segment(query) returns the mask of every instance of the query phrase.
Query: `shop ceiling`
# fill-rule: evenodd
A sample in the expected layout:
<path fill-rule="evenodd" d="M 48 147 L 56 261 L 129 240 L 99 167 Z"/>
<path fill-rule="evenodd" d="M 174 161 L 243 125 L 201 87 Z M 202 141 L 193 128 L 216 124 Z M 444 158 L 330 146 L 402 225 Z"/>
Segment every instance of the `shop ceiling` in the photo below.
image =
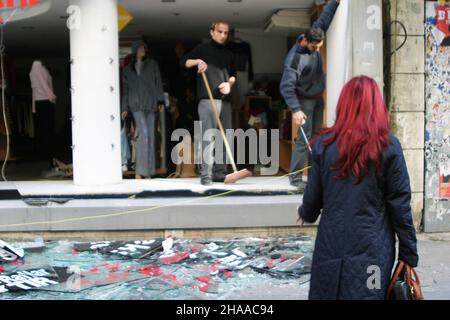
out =
<path fill-rule="evenodd" d="M 309 9 L 316 3 L 325 2 L 318 0 L 198 0 L 124 0 L 119 1 L 134 18 L 132 22 L 120 33 L 121 37 L 134 37 L 143 36 L 154 41 L 181 40 L 188 42 L 194 42 L 208 36 L 208 27 L 212 20 L 223 19 L 230 21 L 233 27 L 241 29 L 254 29 L 264 33 L 264 27 L 270 17 L 280 9 Z M 41 0 L 41 2 L 51 2 L 51 7 L 46 13 L 27 19 L 9 22 L 4 28 L 5 44 L 10 47 L 36 51 L 56 52 L 69 49 L 69 32 L 66 26 L 67 15 L 66 10 L 70 3 L 70 0 Z"/>

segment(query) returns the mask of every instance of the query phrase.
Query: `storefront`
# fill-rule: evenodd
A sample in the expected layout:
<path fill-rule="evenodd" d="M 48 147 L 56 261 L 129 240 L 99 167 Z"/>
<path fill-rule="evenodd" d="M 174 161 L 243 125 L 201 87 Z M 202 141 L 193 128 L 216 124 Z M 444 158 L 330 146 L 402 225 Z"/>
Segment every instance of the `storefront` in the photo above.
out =
<path fill-rule="evenodd" d="M 15 59 L 16 91 L 7 89 L 7 95 L 22 95 L 23 108 L 30 114 L 31 100 L 28 75 L 32 62 L 38 58 L 43 60 L 53 76 L 55 93 L 57 97 L 55 132 L 61 141 L 57 155 L 69 176 L 58 181 L 42 181 L 42 177 L 35 178 L 36 182 L 16 182 L 5 184 L 4 189 L 16 189 L 22 198 L 28 197 L 28 205 L 18 204 L 16 215 L 9 220 L 13 224 L 29 213 L 29 204 L 41 204 L 34 219 L 47 221 L 49 214 L 58 224 L 18 226 L 17 230 L 89 230 L 251 227 L 258 221 L 258 227 L 291 226 L 295 223 L 291 216 L 299 202 L 298 193 L 289 183 L 286 175 L 296 131 L 289 118 L 289 112 L 278 91 L 285 55 L 300 32 L 304 32 L 321 11 L 312 0 L 258 1 L 219 1 L 205 5 L 203 1 L 190 1 L 188 6 L 180 2 L 92 0 L 53 1 L 51 8 L 35 17 L 11 22 L 4 27 L 7 52 Z M 170 79 L 177 64 L 177 51 L 186 51 L 208 37 L 209 23 L 217 19 L 229 20 L 234 30 L 234 43 L 246 45 L 251 51 L 238 74 L 237 89 L 233 96 L 233 124 L 235 128 L 258 127 L 247 112 L 253 107 L 269 108 L 268 128 L 280 130 L 277 163 L 281 169 L 270 176 L 228 187 L 216 184 L 211 190 L 200 185 L 197 178 L 187 179 L 158 179 L 144 180 L 124 179 L 121 160 L 120 73 L 121 58 L 126 58 L 133 40 L 140 39 L 147 43 L 167 82 L 166 91 L 172 95 Z M 375 78 L 383 86 L 382 8 L 380 0 L 342 1 L 327 36 L 327 44 L 323 54 L 328 76 L 326 123 L 331 124 L 333 120 L 333 107 L 343 84 L 354 75 L 367 74 Z M 141 210 L 159 210 L 143 219 L 129 219 L 124 216 L 105 223 L 82 219 L 74 225 L 69 222 L 83 215 L 114 211 L 117 206 Z M 179 196 L 206 196 L 208 206 L 194 204 L 183 207 L 183 213 L 166 210 L 166 206 L 174 206 L 174 191 L 180 191 Z M 119 3 L 134 19 L 119 33 L 117 20 Z M 214 199 L 209 198 L 221 190 L 239 192 L 251 196 Z M 164 178 L 172 172 L 168 163 L 170 156 L 159 151 L 159 169 L 163 169 L 166 160 L 166 172 L 160 171 Z M 21 152 L 14 144 L 20 139 L 15 128 L 11 137 L 12 155 L 20 158 Z M 33 155 L 29 148 L 34 144 L 30 137 L 29 143 L 24 143 L 25 155 Z M 167 109 L 165 114 L 169 124 L 172 116 Z M 34 8 L 50 2 L 41 0 Z M 62 206 L 53 207 L 54 201 Z M 264 179 L 267 187 L 261 186 Z M 6 166 L 16 166 L 10 162 Z"/>
<path fill-rule="evenodd" d="M 172 95 L 172 83 L 176 77 L 177 61 L 176 50 L 186 51 L 208 37 L 209 21 L 220 18 L 230 21 L 234 31 L 233 43 L 247 50 L 242 66 L 237 75 L 238 81 L 232 100 L 234 128 L 256 128 L 250 108 L 268 108 L 269 118 L 264 122 L 267 129 L 280 129 L 280 168 L 287 172 L 292 145 L 297 130 L 291 126 L 288 109 L 278 91 L 284 58 L 295 38 L 317 18 L 323 5 L 316 7 L 313 1 L 288 1 L 266 4 L 256 11 L 257 3 L 229 2 L 222 3 L 223 8 L 202 5 L 202 18 L 195 11 L 195 2 L 187 6 L 178 2 L 138 3 L 123 1 L 119 3 L 135 19 L 119 33 L 115 25 L 119 19 L 116 1 L 52 1 L 41 1 L 30 8 L 21 8 L 11 15 L 11 21 L 5 25 L 5 43 L 10 54 L 8 65 L 15 75 L 7 93 L 13 110 L 11 143 L 12 157 L 21 155 L 14 144 L 24 136 L 33 136 L 33 121 L 28 110 L 31 102 L 28 73 L 32 61 L 41 55 L 52 73 L 57 100 L 55 130 L 62 163 L 73 163 L 74 184 L 79 185 L 98 185 L 119 183 L 122 179 L 120 149 L 120 58 L 129 53 L 132 40 L 143 39 L 149 44 L 153 56 L 160 65 L 167 92 Z M 352 75 L 363 73 L 373 75 L 382 84 L 381 4 L 376 1 L 348 2 L 344 0 L 328 36 L 328 49 L 323 50 L 329 78 L 327 124 L 333 121 L 333 108 L 343 83 Z M 159 172 L 164 176 L 174 171 L 174 165 L 170 163 L 169 145 L 165 143 L 166 152 L 159 152 Z M 24 19 L 28 10 L 34 10 L 37 16 Z M 166 124 L 172 120 L 173 115 L 166 111 Z M 353 30 L 348 21 L 348 16 L 358 16 L 353 20 Z M 26 147 L 29 157 L 32 138 Z M 170 126 L 165 131 L 166 137 L 170 137 Z M 365 26 L 366 32 L 361 32 L 360 25 Z M 51 22 L 52 29 L 45 28 Z"/>

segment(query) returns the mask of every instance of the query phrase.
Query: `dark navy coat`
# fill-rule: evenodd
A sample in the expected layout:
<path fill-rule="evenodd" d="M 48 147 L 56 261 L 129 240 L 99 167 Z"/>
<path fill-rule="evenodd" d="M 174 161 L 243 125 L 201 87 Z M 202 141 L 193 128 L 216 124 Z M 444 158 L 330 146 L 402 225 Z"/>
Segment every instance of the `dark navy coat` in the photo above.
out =
<path fill-rule="evenodd" d="M 418 260 L 415 230 L 413 224 L 410 204 L 411 196 L 409 177 L 400 142 L 390 134 L 390 144 L 383 154 L 382 172 L 377 176 L 372 168 L 360 184 L 355 184 L 354 178 L 339 180 L 335 179 L 337 172 L 330 169 L 339 158 L 336 143 L 326 146 L 322 144 L 324 137 L 319 137 L 313 148 L 312 164 L 303 198 L 303 203 L 298 212 L 305 222 L 314 223 L 321 214 L 314 251 L 310 286 L 309 299 L 385 299 L 395 258 L 395 233 L 399 240 L 399 258 L 405 261 L 413 267 L 417 266 Z M 378 266 L 381 276 L 379 286 L 372 276 L 376 275 Z"/>

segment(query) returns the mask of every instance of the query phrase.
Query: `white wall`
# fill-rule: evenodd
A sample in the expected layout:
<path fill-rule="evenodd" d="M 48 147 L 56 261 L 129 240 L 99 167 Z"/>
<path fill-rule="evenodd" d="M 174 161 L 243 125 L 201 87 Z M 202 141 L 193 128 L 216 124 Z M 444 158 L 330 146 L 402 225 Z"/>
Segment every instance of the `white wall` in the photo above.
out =
<path fill-rule="evenodd" d="M 279 74 L 281 76 L 283 69 L 283 63 L 288 50 L 287 45 L 287 38 L 284 36 L 274 36 L 266 34 L 261 29 L 235 29 L 235 37 L 247 42 L 250 44 L 252 50 L 253 68 L 255 75 L 262 74 Z"/>
<path fill-rule="evenodd" d="M 327 126 L 333 126 L 335 119 L 335 112 L 340 93 L 344 85 L 352 76 L 352 41 L 349 14 L 349 1 L 343 0 L 339 6 L 328 31 L 326 36 L 327 46 L 327 105 Z"/>

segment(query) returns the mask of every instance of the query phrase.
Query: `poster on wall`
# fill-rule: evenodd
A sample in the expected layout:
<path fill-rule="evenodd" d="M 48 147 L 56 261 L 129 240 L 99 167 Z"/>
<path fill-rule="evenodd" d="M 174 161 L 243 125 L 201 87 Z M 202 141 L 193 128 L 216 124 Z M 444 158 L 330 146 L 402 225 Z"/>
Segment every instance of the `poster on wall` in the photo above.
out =
<path fill-rule="evenodd" d="M 439 191 L 440 189 L 440 197 L 443 198 L 450 198 L 450 166 L 446 165 L 441 165 L 440 168 L 440 177 L 439 182 L 440 186 Z"/>
<path fill-rule="evenodd" d="M 450 68 L 450 60 L 448 59 L 450 52 L 450 3 L 427 2 L 426 7 L 426 33 L 427 37 L 426 60 L 426 133 L 428 137 L 426 143 L 426 165 L 427 169 L 426 174 L 426 181 L 432 181 L 439 182 L 427 187 L 434 190 L 430 193 L 440 198 L 450 198 L 450 125 L 450 104 L 448 99 L 450 91 L 450 84 L 448 72 Z"/>
<path fill-rule="evenodd" d="M 442 5 L 438 5 L 436 8 L 436 22 L 437 32 L 442 33 L 438 35 L 439 39 L 443 39 L 440 42 L 440 46 L 450 46 L 450 4 L 444 4 Z"/>
<path fill-rule="evenodd" d="M 425 88 L 426 108 L 425 117 L 426 121 L 425 142 L 425 183 L 424 222 L 425 232 L 446 232 L 450 231 L 450 189 L 450 75 L 448 71 L 450 67 L 450 3 L 443 1 L 426 1 L 426 18 L 425 31 L 426 37 Z"/>

